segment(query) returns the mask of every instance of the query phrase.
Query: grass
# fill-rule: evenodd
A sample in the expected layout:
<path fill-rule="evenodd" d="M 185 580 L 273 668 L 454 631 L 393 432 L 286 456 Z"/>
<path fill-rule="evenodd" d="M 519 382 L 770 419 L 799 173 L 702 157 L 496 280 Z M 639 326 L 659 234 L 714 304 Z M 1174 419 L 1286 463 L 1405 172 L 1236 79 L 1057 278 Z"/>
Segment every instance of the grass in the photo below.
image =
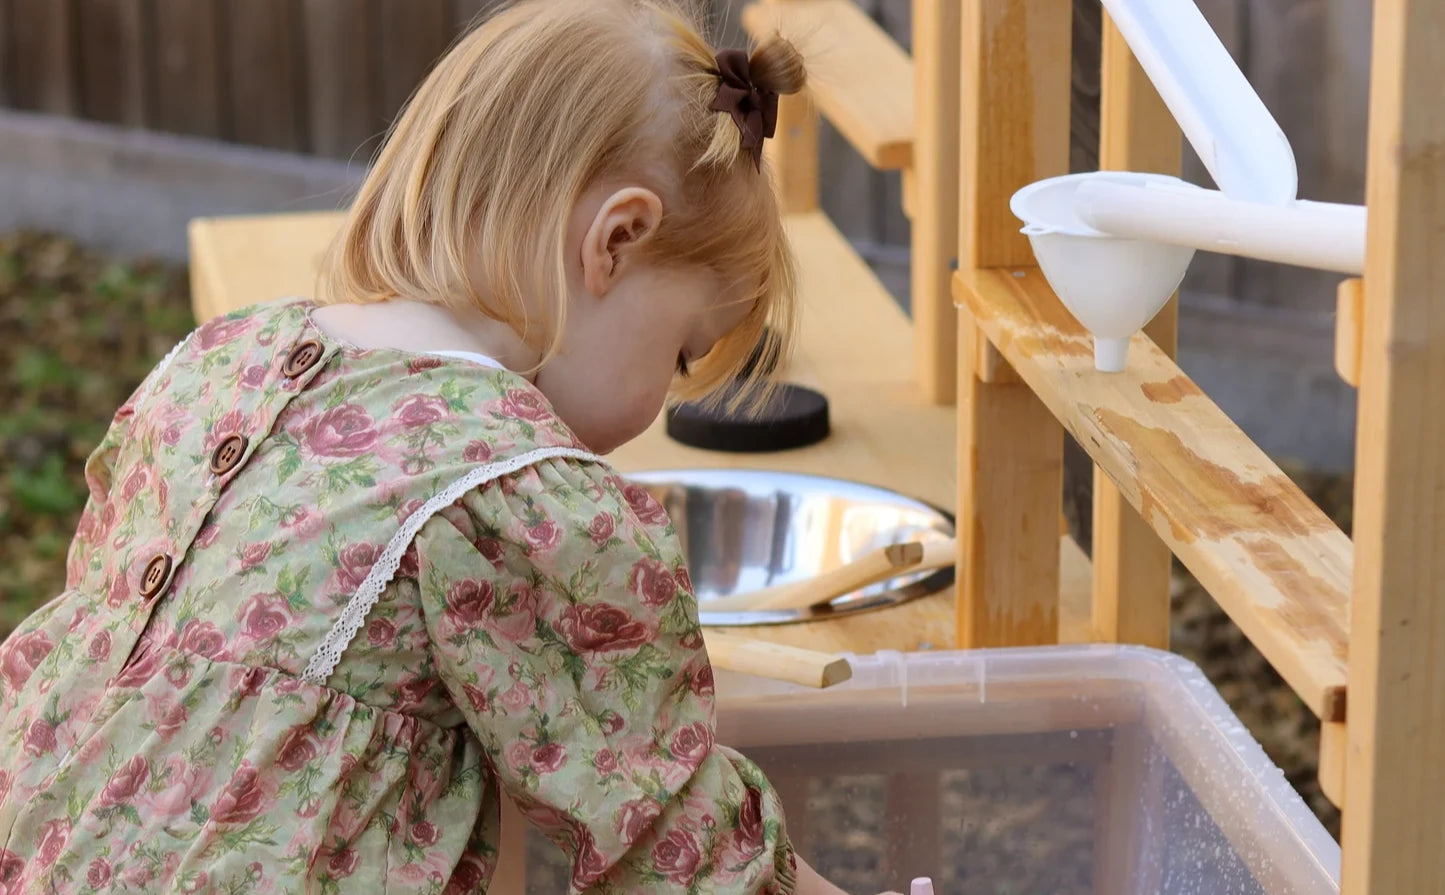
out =
<path fill-rule="evenodd" d="M 60 238 L 32 233 L 0 234 L 0 334 L 0 488 L 0 636 L 63 588 L 65 556 L 87 494 L 83 474 L 85 460 L 103 435 L 113 413 L 154 365 L 193 325 L 184 268 L 147 262 L 119 263 Z"/>

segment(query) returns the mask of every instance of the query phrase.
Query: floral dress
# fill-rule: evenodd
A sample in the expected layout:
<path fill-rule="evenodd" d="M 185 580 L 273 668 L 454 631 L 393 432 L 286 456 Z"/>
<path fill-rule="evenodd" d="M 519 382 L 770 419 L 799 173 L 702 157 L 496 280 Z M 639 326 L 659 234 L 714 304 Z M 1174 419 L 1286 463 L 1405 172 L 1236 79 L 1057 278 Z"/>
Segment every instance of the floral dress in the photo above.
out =
<path fill-rule="evenodd" d="M 681 550 L 662 507 L 583 448 L 526 379 L 462 360 L 342 345 L 313 326 L 308 302 L 289 301 L 250 308 L 205 324 L 172 352 L 124 406 L 85 469 L 91 494 L 68 558 L 67 587 L 0 647 L 0 892 L 485 892 L 497 861 L 500 799 L 504 793 L 571 858 L 574 891 L 787 892 L 795 867 L 776 794 L 755 765 L 713 741 L 713 679 Z"/>

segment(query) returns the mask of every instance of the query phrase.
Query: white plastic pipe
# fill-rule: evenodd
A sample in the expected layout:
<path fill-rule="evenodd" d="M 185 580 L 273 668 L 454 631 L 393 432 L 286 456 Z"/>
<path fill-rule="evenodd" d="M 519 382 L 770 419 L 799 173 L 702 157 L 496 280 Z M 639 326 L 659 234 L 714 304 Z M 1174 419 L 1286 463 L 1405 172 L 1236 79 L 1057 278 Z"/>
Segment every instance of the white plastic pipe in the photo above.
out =
<path fill-rule="evenodd" d="M 1233 199 L 1279 205 L 1297 198 L 1298 180 L 1295 158 L 1286 136 L 1192 0 L 1102 0 L 1113 21 L 1220 189 Z"/>
<path fill-rule="evenodd" d="M 1087 225 L 1112 236 L 1157 242 L 1358 276 L 1364 271 L 1366 212 L 1364 206 L 1323 203 L 1296 200 L 1280 206 L 1238 201 L 1216 191 L 1191 186 L 1139 185 L 1101 179 L 1085 180 L 1074 195 L 1074 210 Z"/>

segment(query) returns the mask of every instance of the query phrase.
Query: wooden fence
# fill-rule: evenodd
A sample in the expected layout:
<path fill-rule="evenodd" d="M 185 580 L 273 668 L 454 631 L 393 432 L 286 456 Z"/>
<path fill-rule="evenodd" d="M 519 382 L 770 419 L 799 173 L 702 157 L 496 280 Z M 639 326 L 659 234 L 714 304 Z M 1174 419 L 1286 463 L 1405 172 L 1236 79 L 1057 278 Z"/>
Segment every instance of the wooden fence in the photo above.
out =
<path fill-rule="evenodd" d="M 383 130 L 430 65 L 475 16 L 496 0 L 0 0 L 0 102 L 9 107 L 333 157 L 349 157 Z"/>
<path fill-rule="evenodd" d="M 344 159 L 365 156 L 431 64 L 476 15 L 504 0 L 0 0 L 0 106 Z M 1358 203 L 1363 192 L 1364 75 L 1368 61 L 1369 0 L 1196 0 L 1290 136 L 1300 161 L 1302 196 Z M 907 223 L 899 209 L 897 178 L 874 173 L 838 141 L 825 138 L 822 155 L 823 179 L 848 201 L 824 200 L 843 231 L 865 249 L 907 245 Z M 1198 263 L 1186 288 L 1267 304 L 1327 307 L 1333 284 L 1318 276 L 1221 258 Z M 1097 101 L 1098 0 L 1076 0 L 1076 100 Z M 857 0 L 884 28 L 909 45 L 912 0 Z M 728 38 L 737 39 L 736 16 L 744 0 L 700 0 L 709 4 Z M 1084 132 L 1074 143 L 1081 154 L 1094 144 Z M 1077 157 L 1075 167 L 1092 167 L 1093 159 Z"/>

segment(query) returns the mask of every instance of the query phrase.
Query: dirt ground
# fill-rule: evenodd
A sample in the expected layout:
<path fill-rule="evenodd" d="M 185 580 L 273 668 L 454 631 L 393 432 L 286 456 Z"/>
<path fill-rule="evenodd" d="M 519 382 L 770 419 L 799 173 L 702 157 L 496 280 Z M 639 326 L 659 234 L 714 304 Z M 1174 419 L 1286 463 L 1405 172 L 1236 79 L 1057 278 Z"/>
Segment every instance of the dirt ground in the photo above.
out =
<path fill-rule="evenodd" d="M 65 553 L 84 499 L 83 463 L 116 409 L 150 369 L 192 326 L 185 269 L 150 263 L 118 263 L 63 240 L 35 234 L 0 235 L 0 452 L 0 635 L 62 587 Z M 1181 571 L 1175 578 L 1173 647 L 1201 668 L 1334 835 L 1339 836 L 1339 813 L 1322 797 L 1317 784 L 1318 722 L 1200 587 Z M 842 867 L 877 861 L 878 842 L 857 833 L 873 820 L 854 815 L 876 801 L 863 790 L 852 790 L 840 783 L 836 824 L 825 837 L 843 847 Z M 1348 532 L 1350 481 L 1288 470 Z M 962 805 L 979 789 L 1000 784 L 967 775 L 949 781 L 945 797 Z M 1053 864 L 1035 881 L 1050 893 L 1076 891 L 1065 867 Z M 1040 778 L 1039 803 L 1015 808 L 1026 813 L 1047 802 L 1075 778 L 1067 775 Z"/>

